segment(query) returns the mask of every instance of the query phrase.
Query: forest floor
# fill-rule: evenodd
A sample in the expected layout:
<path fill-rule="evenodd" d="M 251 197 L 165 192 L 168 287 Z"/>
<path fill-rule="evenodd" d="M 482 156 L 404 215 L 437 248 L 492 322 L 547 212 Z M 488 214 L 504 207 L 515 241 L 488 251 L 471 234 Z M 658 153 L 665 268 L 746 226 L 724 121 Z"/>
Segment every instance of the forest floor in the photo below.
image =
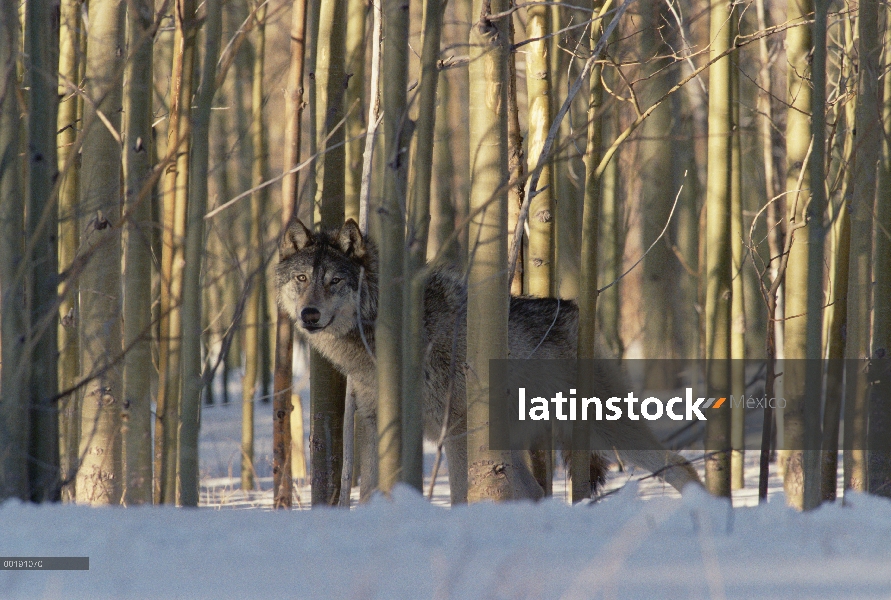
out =
<path fill-rule="evenodd" d="M 611 471 L 605 495 L 595 504 L 568 506 L 565 500 L 565 475 L 557 470 L 553 498 L 537 503 L 482 504 L 448 509 L 447 477 L 439 476 L 432 504 L 407 487 L 396 488 L 391 501 L 377 498 L 352 510 L 271 511 L 271 434 L 263 425 L 269 404 L 257 403 L 255 466 L 259 490 L 245 494 L 238 489 L 241 402 L 207 407 L 203 414 L 201 442 L 202 506 L 198 511 L 164 507 L 98 509 L 67 505 L 32 505 L 11 501 L 0 506 L 0 557 L 89 556 L 89 571 L 0 571 L 0 598 L 241 598 L 627 598 L 631 599 L 752 598 L 850 599 L 891 597 L 891 501 L 856 493 L 804 515 L 785 506 L 780 478 L 772 476 L 768 503 L 757 507 L 757 453 L 747 453 L 746 488 L 734 493 L 733 505 L 694 489 L 680 497 L 672 488 L 640 474 Z M 298 487 L 299 507 L 306 508 L 310 490 Z M 425 464 L 429 478 L 433 451 L 429 446 Z"/>

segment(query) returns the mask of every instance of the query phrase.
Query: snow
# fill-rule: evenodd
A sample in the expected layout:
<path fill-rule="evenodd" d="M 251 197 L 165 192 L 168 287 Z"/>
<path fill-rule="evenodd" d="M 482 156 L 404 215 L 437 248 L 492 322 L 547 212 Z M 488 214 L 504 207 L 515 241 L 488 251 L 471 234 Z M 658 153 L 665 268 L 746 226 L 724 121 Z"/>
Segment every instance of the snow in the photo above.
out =
<path fill-rule="evenodd" d="M 681 498 L 640 499 L 633 483 L 601 503 L 571 507 L 556 499 L 539 503 L 483 504 L 447 509 L 435 507 L 407 488 L 396 489 L 392 501 L 379 498 L 356 510 L 275 511 L 156 508 L 98 508 L 7 503 L 0 507 L 0 556 L 90 556 L 90 571 L 0 571 L 0 598 L 738 598 L 886 598 L 891 590 L 891 502 L 863 495 L 849 495 L 847 506 L 829 505 L 804 515 L 775 502 L 754 508 L 732 508 L 696 489 Z"/>
<path fill-rule="evenodd" d="M 613 491 L 595 504 L 568 506 L 564 500 L 565 474 L 557 473 L 553 498 L 539 503 L 480 504 L 446 509 L 448 490 L 444 475 L 439 477 L 432 504 L 409 488 L 398 487 L 390 500 L 380 497 L 348 511 L 339 509 L 272 511 L 268 461 L 272 439 L 260 424 L 269 405 L 257 404 L 257 443 L 255 467 L 262 490 L 246 493 L 238 491 L 240 403 L 204 410 L 201 445 L 202 508 L 192 509 L 165 507 L 103 508 L 68 505 L 36 505 L 10 501 L 0 506 L 0 557 L 89 556 L 90 571 L 0 571 L 0 599 L 54 598 L 242 598 L 627 598 L 631 599 L 746 598 L 836 599 L 887 598 L 891 593 L 891 501 L 850 492 L 844 500 L 804 514 L 786 507 L 779 478 L 772 477 L 769 503 L 756 507 L 754 453 L 747 454 L 747 488 L 734 494 L 733 504 L 692 488 L 681 497 L 655 479 L 637 480 L 641 474 L 612 472 L 607 488 Z M 299 489 L 303 508 L 310 497 L 306 486 Z"/>

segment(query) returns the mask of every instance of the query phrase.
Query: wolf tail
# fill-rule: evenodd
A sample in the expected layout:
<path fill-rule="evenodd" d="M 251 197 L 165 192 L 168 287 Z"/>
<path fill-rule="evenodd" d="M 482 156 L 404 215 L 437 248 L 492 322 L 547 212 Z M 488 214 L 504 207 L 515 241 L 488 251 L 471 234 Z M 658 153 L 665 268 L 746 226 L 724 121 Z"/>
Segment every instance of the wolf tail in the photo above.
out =
<path fill-rule="evenodd" d="M 686 458 L 670 450 L 621 450 L 618 455 L 623 459 L 653 473 L 663 479 L 670 485 L 682 492 L 684 487 L 689 484 L 703 485 L 697 472 Z"/>

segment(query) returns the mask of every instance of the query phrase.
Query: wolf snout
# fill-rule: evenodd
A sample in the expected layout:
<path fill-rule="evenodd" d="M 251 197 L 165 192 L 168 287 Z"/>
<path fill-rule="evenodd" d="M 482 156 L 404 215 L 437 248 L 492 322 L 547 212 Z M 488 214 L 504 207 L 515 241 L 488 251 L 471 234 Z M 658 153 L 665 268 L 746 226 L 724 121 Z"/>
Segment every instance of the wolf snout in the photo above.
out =
<path fill-rule="evenodd" d="M 313 307 L 304 308 L 301 312 L 301 319 L 304 325 L 311 326 L 317 326 L 321 318 L 321 314 L 319 310 Z"/>

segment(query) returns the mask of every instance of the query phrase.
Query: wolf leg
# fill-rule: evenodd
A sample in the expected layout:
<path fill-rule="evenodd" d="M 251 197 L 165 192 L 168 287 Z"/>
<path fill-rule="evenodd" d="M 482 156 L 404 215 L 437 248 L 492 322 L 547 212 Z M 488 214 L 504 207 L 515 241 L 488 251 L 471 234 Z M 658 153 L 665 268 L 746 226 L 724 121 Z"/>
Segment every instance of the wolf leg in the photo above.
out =
<path fill-rule="evenodd" d="M 682 492 L 684 486 L 690 483 L 701 485 L 701 481 L 696 471 L 685 458 L 670 450 L 627 450 L 618 452 L 622 458 L 659 476 L 667 483 Z"/>

